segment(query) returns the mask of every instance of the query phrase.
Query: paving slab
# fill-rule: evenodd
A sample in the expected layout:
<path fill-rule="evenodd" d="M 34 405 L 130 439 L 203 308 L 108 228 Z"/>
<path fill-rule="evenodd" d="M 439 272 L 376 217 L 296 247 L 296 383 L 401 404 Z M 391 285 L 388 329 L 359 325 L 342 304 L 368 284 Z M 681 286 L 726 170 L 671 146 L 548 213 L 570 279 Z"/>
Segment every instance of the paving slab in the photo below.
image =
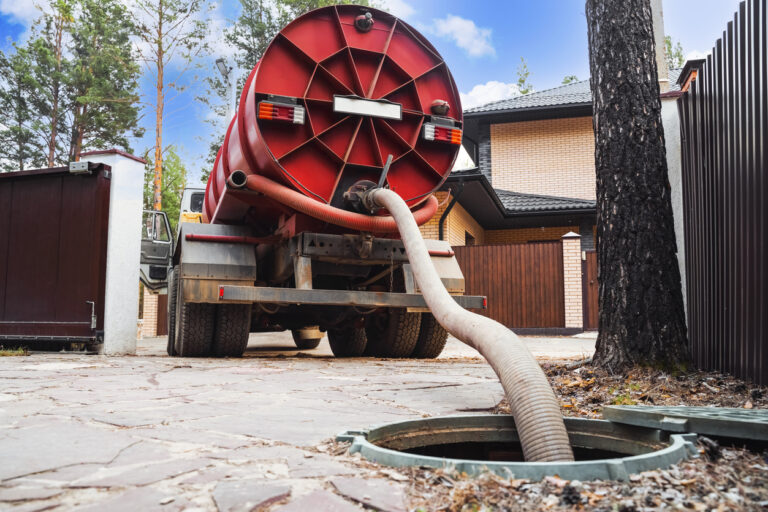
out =
<path fill-rule="evenodd" d="M 120 452 L 137 441 L 123 432 L 103 429 L 95 426 L 82 425 L 78 422 L 38 416 L 39 424 L 24 428 L 0 429 L 0 460 L 5 461 L 0 466 L 0 481 L 75 464 L 90 463 L 109 464 Z"/>
<path fill-rule="evenodd" d="M 165 338 L 140 340 L 136 357 L 110 357 L 72 353 L 43 353 L 0 359 L 0 501 L 2 509 L 40 510 L 46 508 L 100 510 L 246 510 L 253 503 L 268 502 L 289 488 L 291 503 L 270 506 L 286 510 L 363 510 L 359 503 L 387 510 L 402 510 L 397 478 L 390 478 L 378 468 L 342 451 L 332 453 L 332 440 L 339 432 L 388 422 L 491 408 L 502 398 L 502 389 L 492 370 L 475 351 L 455 340 L 449 340 L 445 353 L 435 361 L 361 358 L 333 359 L 325 339 L 316 350 L 296 351 L 290 333 L 253 334 L 244 359 L 184 359 L 165 356 Z M 525 339 L 531 348 L 559 359 L 578 357 L 595 340 L 560 338 Z M 342 498 L 334 489 L 347 494 L 351 499 Z"/>
<path fill-rule="evenodd" d="M 327 491 L 319 490 L 293 501 L 283 506 L 277 507 L 273 512 L 305 512 L 309 511 L 316 512 L 360 512 L 362 508 L 338 496 Z"/>
<path fill-rule="evenodd" d="M 290 496 L 291 490 L 290 486 L 272 485 L 266 485 L 250 480 L 223 481 L 217 484 L 213 492 L 213 497 L 219 512 L 247 512 L 271 505 Z"/>
<path fill-rule="evenodd" d="M 63 489 L 52 487 L 30 486 L 19 485 L 14 487 L 0 487 L 0 502 L 13 502 L 37 500 L 42 500 L 56 496 L 62 493 Z"/>
<path fill-rule="evenodd" d="M 331 482 L 339 493 L 367 507 L 384 512 L 406 512 L 407 508 L 402 485 L 398 485 L 392 484 L 384 480 L 371 480 L 359 478 L 345 478 L 341 477 L 332 479 Z"/>

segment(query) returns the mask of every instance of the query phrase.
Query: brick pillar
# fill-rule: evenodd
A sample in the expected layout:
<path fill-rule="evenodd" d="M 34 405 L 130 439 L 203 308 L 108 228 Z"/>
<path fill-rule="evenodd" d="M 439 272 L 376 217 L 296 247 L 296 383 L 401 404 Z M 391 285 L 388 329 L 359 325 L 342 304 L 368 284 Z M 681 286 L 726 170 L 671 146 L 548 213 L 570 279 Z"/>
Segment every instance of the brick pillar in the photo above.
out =
<path fill-rule="evenodd" d="M 155 337 L 157 333 L 158 297 L 158 295 L 152 293 L 145 287 L 144 291 L 143 308 L 143 314 L 142 337 Z"/>
<path fill-rule="evenodd" d="M 565 328 L 574 328 L 583 329 L 582 276 L 582 264 L 580 235 L 570 232 L 562 236 L 564 280 L 565 324 Z"/>

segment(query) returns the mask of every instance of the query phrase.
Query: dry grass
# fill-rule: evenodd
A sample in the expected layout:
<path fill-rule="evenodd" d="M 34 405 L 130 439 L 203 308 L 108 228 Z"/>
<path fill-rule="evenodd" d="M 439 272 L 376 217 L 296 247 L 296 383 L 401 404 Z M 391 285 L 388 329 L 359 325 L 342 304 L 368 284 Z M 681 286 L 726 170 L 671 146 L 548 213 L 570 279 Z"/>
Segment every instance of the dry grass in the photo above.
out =
<path fill-rule="evenodd" d="M 22 347 L 6 348 L 0 345 L 0 357 L 28 356 L 29 352 L 26 347 Z"/>

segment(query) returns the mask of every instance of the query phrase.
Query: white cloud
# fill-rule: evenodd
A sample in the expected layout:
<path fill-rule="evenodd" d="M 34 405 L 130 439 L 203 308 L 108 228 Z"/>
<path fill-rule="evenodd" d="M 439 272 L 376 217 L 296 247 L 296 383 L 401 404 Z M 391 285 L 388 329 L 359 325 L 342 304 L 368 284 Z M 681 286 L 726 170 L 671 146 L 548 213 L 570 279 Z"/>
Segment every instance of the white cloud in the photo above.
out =
<path fill-rule="evenodd" d="M 416 9 L 404 0 L 380 0 L 371 5 L 374 7 L 380 8 L 387 11 L 396 17 L 405 19 L 408 18 L 416 13 Z"/>
<path fill-rule="evenodd" d="M 0 12 L 11 17 L 16 21 L 28 27 L 42 12 L 35 2 L 28 0 L 0 0 Z"/>
<path fill-rule="evenodd" d="M 466 52 L 471 57 L 480 57 L 488 55 L 495 55 L 495 49 L 491 42 L 491 29 L 479 27 L 471 20 L 450 14 L 444 18 L 438 19 L 434 19 L 432 24 L 429 28 L 429 32 L 442 37 L 452 39 L 455 44 Z"/>
<path fill-rule="evenodd" d="M 514 83 L 505 83 L 497 81 L 490 81 L 484 84 L 477 84 L 467 93 L 460 93 L 461 100 L 463 109 L 471 108 L 492 102 L 501 100 L 521 95 L 518 85 Z"/>

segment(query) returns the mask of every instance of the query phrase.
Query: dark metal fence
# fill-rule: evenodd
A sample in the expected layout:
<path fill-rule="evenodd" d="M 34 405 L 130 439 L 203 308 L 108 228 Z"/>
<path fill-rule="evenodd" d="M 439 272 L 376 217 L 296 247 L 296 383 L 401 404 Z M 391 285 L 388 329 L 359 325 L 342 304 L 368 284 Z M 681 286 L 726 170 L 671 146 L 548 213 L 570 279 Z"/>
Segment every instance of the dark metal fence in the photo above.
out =
<path fill-rule="evenodd" d="M 766 0 L 750 0 L 741 4 L 735 17 L 702 66 L 687 92 L 677 101 L 681 119 L 687 294 L 689 335 L 695 363 L 701 368 L 721 370 L 763 384 L 768 384 L 768 186 L 768 81 L 766 61 Z"/>

